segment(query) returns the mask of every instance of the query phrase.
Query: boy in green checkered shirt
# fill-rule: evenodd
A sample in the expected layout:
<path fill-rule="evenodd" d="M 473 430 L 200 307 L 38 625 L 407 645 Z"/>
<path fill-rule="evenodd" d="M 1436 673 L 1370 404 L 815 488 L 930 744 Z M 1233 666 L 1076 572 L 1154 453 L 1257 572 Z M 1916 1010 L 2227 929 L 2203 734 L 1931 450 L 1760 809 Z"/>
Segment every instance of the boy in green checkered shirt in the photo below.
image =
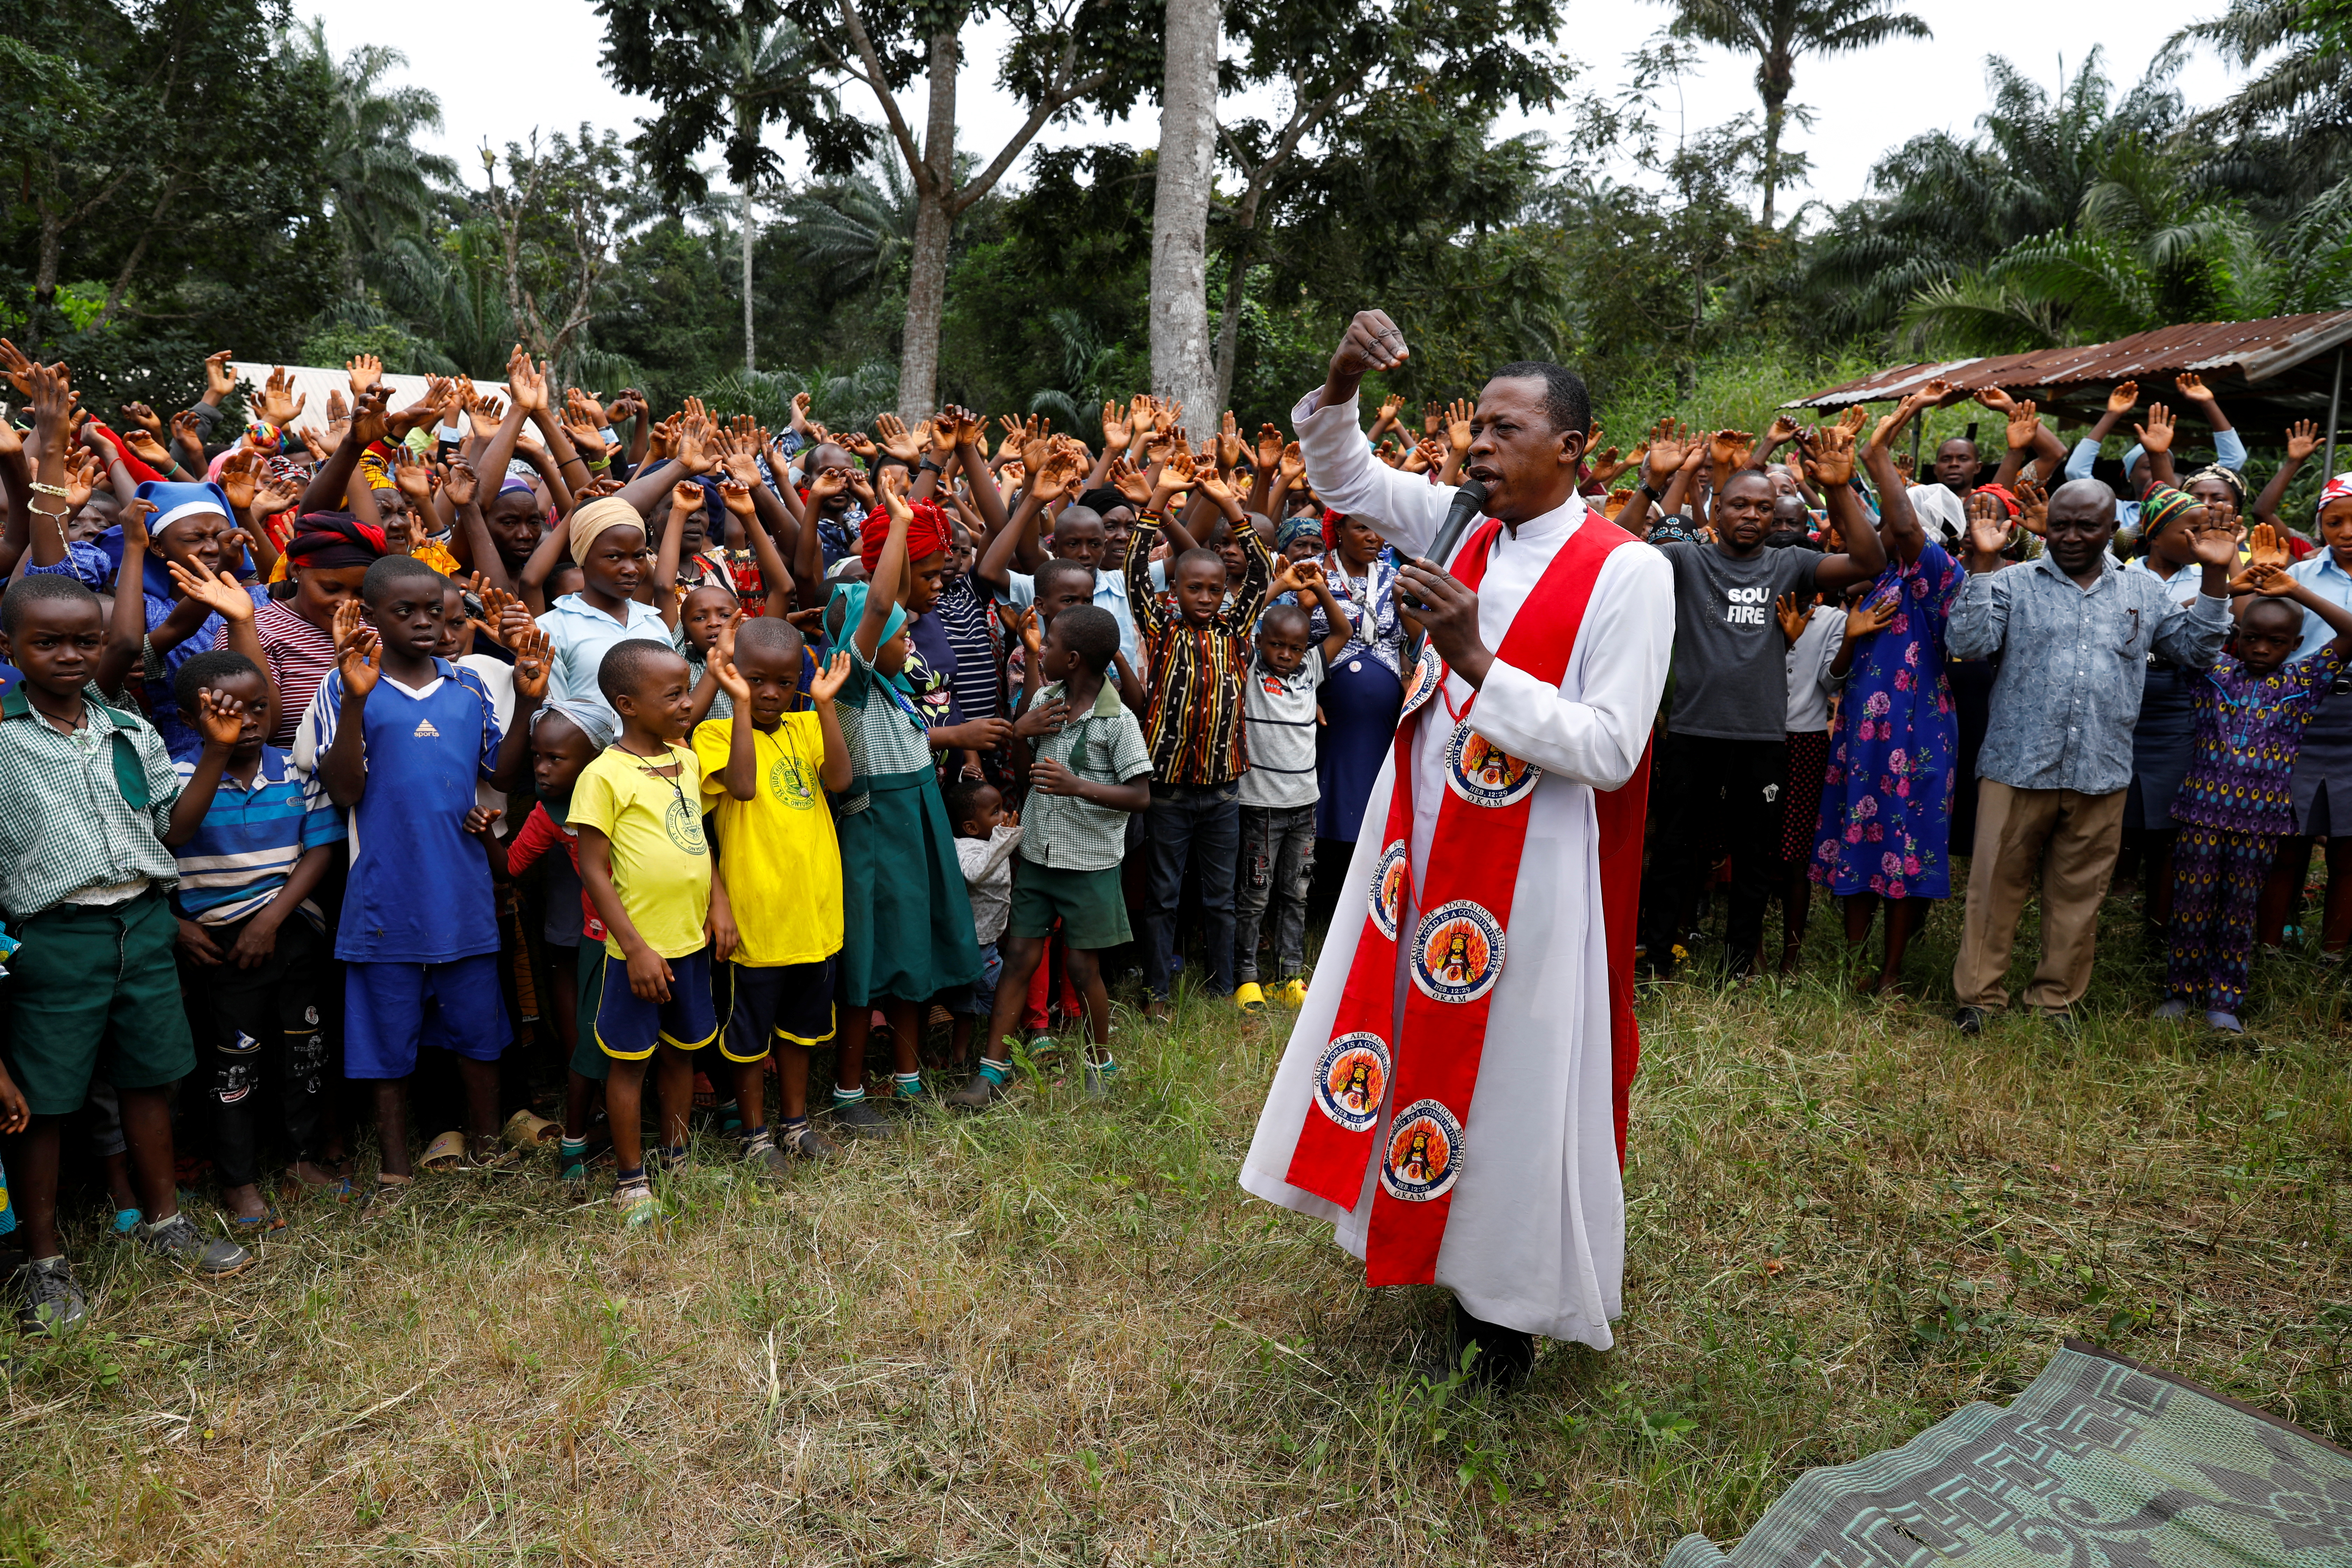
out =
<path fill-rule="evenodd" d="M 1058 919 L 1067 948 L 1070 980 L 1085 999 L 1091 1040 L 1084 1078 L 1089 1093 L 1101 1095 L 1116 1065 L 1108 1047 L 1110 1012 L 1097 954 L 1131 938 L 1119 882 L 1129 816 L 1149 808 L 1151 760 L 1139 723 L 1105 675 L 1119 647 L 1118 622 L 1108 612 L 1083 604 L 1061 610 L 1048 625 L 1033 665 L 1049 682 L 1031 700 L 1013 730 L 1034 752 L 1009 918 L 1000 946 L 1003 964 L 979 1074 L 947 1102 L 966 1109 L 982 1109 L 1003 1094 L 1013 1069 L 1003 1044 L 1018 1025 L 1031 980 Z"/>
<path fill-rule="evenodd" d="M 83 1105 L 94 1075 L 102 1071 L 117 1091 L 141 1205 L 150 1217 L 136 1232 L 149 1248 L 212 1275 L 236 1272 L 252 1255 L 226 1239 L 206 1237 L 176 1208 L 169 1087 L 195 1066 L 173 952 L 178 929 L 168 898 L 178 867 L 164 841 L 182 797 L 179 781 L 160 735 L 144 721 L 100 700 L 98 675 L 108 636 L 97 596 L 70 576 L 26 575 L 0 595 L 0 654 L 26 675 L 0 701 L 0 910 L 21 941 L 5 981 L 8 1063 L 30 1116 L 12 1172 L 27 1257 L 19 1321 L 27 1333 L 56 1333 L 81 1322 L 88 1309 L 58 1241 L 56 1210 L 61 1121 Z M 242 703 L 209 689 L 192 718 L 209 750 L 226 753 L 241 730 Z M 190 829 L 202 818 L 204 803 L 190 801 Z"/>

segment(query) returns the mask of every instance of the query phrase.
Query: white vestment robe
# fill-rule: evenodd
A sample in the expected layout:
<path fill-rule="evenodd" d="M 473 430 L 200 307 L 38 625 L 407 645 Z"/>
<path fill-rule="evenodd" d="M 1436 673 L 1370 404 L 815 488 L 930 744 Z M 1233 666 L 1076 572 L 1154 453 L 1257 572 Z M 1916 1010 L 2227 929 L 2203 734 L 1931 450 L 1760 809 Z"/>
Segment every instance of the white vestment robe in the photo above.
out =
<path fill-rule="evenodd" d="M 1624 1238 L 1623 1197 L 1613 1126 L 1611 1014 L 1593 790 L 1622 786 L 1641 763 L 1667 676 L 1675 618 L 1671 570 L 1659 552 L 1631 544 L 1612 551 L 1601 568 L 1566 673 L 1556 688 L 1496 658 L 1479 691 L 1454 676 L 1423 710 L 1413 758 L 1412 863 L 1418 887 L 1445 790 L 1444 753 L 1456 711 L 1472 701 L 1471 727 L 1507 752 L 1541 767 L 1531 812 L 1455 1184 L 1433 1275 L 1478 1319 L 1607 1350 L 1621 1301 Z M 1376 781 L 1330 930 L 1241 1173 L 1241 1185 L 1256 1196 L 1334 1223 L 1338 1244 L 1362 1258 L 1378 1173 L 1374 1159 L 1351 1212 L 1292 1185 L 1285 1178 L 1310 1102 L 1316 1061 L 1328 1040 L 1364 922 L 1374 865 L 1383 849 L 1396 763 L 1393 753 Z M 1409 558 L 1427 554 L 1455 492 L 1380 462 L 1362 436 L 1356 402 L 1318 410 L 1312 393 L 1292 413 L 1310 483 L 1328 506 L 1370 524 Z M 1574 497 L 1562 508 L 1497 535 L 1479 592 L 1481 640 L 1500 651 L 1516 616 L 1561 546 L 1582 526 L 1613 527 Z M 1396 1009 L 1402 1016 L 1408 942 L 1400 941 Z M 1374 1148 L 1385 1142 L 1391 1106 L 1383 1106 Z M 1399 931 L 1412 931 L 1419 912 L 1408 902 Z"/>

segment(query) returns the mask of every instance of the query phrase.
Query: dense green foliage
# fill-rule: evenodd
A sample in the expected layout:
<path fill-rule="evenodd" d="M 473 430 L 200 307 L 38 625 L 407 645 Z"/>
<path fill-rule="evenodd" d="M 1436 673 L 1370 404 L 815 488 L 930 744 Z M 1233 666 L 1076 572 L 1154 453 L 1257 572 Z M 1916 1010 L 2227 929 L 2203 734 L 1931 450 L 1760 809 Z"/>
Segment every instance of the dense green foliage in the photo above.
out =
<path fill-rule="evenodd" d="M 1418 351 L 1393 387 L 1415 400 L 1460 393 L 1498 360 L 1543 355 L 1580 364 L 1621 419 L 1764 374 L 1790 392 L 1895 354 L 1982 353 L 2106 338 L 2158 323 L 2328 308 L 2352 301 L 2352 128 L 2333 10 L 2279 0 L 2241 0 L 2179 38 L 2144 80 L 2119 90 L 2095 56 L 2053 87 L 1990 58 L 1991 107 L 1969 138 L 1936 132 L 1888 151 L 1865 199 L 1759 222 L 1759 187 L 1802 181 L 1790 99 L 1686 139 L 1658 129 L 1703 19 L 1612 70 L 1612 96 L 1576 95 L 1570 64 L 1524 69 L 1483 97 L 1409 81 L 1395 62 L 1476 48 L 1475 37 L 1399 37 L 1418 15 L 1438 34 L 1476 19 L 1471 7 L 1383 12 L 1357 37 L 1367 81 L 1259 183 L 1280 126 L 1237 122 L 1210 226 L 1210 312 L 1236 314 L 1229 402 L 1246 422 L 1281 416 L 1349 311 L 1377 300 L 1408 323 Z M 381 47 L 335 58 L 283 0 L 0 0 L 0 157 L 12 171 L 0 232 L 0 329 L 45 356 L 68 358 L 95 396 L 185 402 L 204 351 L 315 363 L 375 352 L 394 369 L 496 373 L 515 341 L 555 356 L 565 380 L 772 416 L 803 387 L 833 422 L 865 420 L 893 400 L 916 203 L 903 167 L 878 142 L 861 158 L 772 2 L 704 7 L 733 30 L 634 134 L 584 125 L 504 149 L 483 179 L 415 148 L 439 110 Z M 1101 402 L 1145 384 L 1154 163 L 1150 150 L 1107 142 L 1033 152 L 1012 181 L 958 216 L 950 247 L 942 394 L 994 412 L 1041 412 L 1089 437 Z M 1296 6 L 1234 10 L 1233 86 L 1299 41 Z M 820 122 L 825 177 L 790 191 L 744 138 L 762 120 L 799 135 Z M 2225 104 L 2185 104 L 2171 78 L 2188 49 L 2218 49 L 2247 77 Z M 1497 137 L 1493 113 L 1527 92 L 1573 114 L 1572 138 Z M 740 184 L 759 184 L 751 299 L 758 373 L 744 373 Z M 609 48 L 608 69 L 642 75 L 660 29 Z M 1494 26 L 1544 31 L 1548 11 L 1496 9 Z"/>

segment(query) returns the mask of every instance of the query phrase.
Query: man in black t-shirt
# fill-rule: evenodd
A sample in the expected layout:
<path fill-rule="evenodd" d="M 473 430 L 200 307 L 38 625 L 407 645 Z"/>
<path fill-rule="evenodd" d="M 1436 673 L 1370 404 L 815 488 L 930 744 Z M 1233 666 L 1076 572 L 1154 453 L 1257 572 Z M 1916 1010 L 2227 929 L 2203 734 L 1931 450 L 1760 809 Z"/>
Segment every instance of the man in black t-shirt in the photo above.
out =
<path fill-rule="evenodd" d="M 1673 706 L 1653 779 L 1654 805 L 1660 823 L 1643 890 L 1642 931 L 1647 965 L 1662 975 L 1675 967 L 1675 949 L 1696 926 L 1704 878 L 1719 846 L 1733 855 L 1733 878 L 1726 939 L 1729 971 L 1741 975 L 1752 969 L 1761 942 L 1765 910 L 1780 872 L 1780 799 L 1786 767 L 1786 643 L 1774 610 L 1783 594 L 1834 593 L 1877 577 L 1887 561 L 1882 542 L 1851 489 L 1853 434 L 1834 426 L 1811 437 L 1821 482 L 1844 531 L 1849 554 L 1765 547 L 1774 517 L 1775 487 L 1759 468 L 1738 468 L 1720 486 L 1712 507 L 1716 541 L 1657 544 L 1674 568 L 1676 594 Z"/>

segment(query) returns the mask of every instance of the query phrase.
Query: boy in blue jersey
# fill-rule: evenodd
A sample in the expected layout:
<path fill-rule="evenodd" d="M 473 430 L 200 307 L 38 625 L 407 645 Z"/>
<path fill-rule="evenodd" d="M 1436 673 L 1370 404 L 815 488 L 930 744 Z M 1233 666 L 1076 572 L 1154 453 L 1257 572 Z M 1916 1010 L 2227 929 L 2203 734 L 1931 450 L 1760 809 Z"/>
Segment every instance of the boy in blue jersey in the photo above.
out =
<path fill-rule="evenodd" d="M 500 942 L 491 876 L 483 847 L 467 835 L 478 778 L 511 791 L 526 768 L 529 720 L 548 689 L 548 644 L 519 605 L 508 610 L 502 631 L 516 658 L 513 722 L 502 736 L 490 695 L 478 676 L 432 654 L 444 634 L 446 579 L 413 556 L 386 556 L 369 567 L 359 604 L 337 613 L 339 660 L 311 710 L 320 773 L 333 802 L 348 810 L 352 863 L 336 944 L 346 967 L 346 1076 L 373 1081 L 383 1165 L 370 1201 L 380 1207 L 400 1203 L 412 1181 L 404 1089 L 424 1042 L 455 1053 L 465 1089 L 468 1155 L 478 1166 L 507 1163 L 499 1142 L 497 1061 L 511 1037 L 498 967 Z"/>
<path fill-rule="evenodd" d="M 257 1232 L 280 1227 L 258 1186 L 257 1117 L 265 1070 L 273 1078 L 298 1182 L 310 1186 L 332 1185 L 347 1177 L 340 1139 L 328 1123 L 328 1061 L 315 992 L 324 917 L 311 899 L 346 832 L 318 781 L 297 773 L 287 752 L 264 743 L 270 694 L 261 670 L 242 654 L 217 649 L 194 655 L 174 675 L 180 711 L 198 716 L 205 695 L 226 696 L 243 706 L 234 739 L 206 734 L 197 760 L 175 763 L 184 805 L 163 837 L 181 869 L 174 901 L 183 971 L 200 1049 L 210 1068 L 215 1156 L 234 1226 Z"/>

